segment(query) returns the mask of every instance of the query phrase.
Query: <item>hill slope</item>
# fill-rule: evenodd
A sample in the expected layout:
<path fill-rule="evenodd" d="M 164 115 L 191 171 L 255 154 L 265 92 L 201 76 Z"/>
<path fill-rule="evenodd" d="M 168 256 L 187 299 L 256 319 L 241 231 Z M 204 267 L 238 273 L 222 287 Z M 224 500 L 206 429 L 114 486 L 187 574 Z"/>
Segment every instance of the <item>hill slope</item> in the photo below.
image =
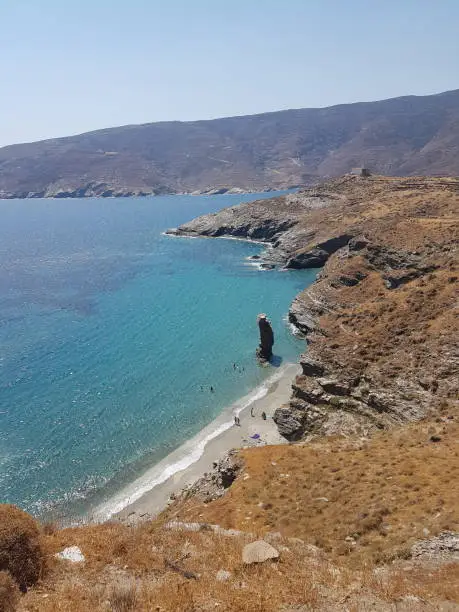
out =
<path fill-rule="evenodd" d="M 50 524 L 40 527 L 22 512 L 0 504 L 0 610 L 24 612 L 148 611 L 225 612 L 375 611 L 384 612 L 455 611 L 459 609 L 459 495 L 458 468 L 459 404 L 457 400 L 457 247 L 459 180 L 450 178 L 400 178 L 347 176 L 287 196 L 244 204 L 202 217 L 175 230 L 175 234 L 255 236 L 270 243 L 269 260 L 304 267 L 326 261 L 317 281 L 298 296 L 290 310 L 293 321 L 307 334 L 308 350 L 301 358 L 303 373 L 294 380 L 292 401 L 280 409 L 284 431 L 296 421 L 306 439 L 289 444 L 243 448 L 230 456 L 236 461 L 224 495 L 210 496 L 207 486 L 215 471 L 180 493 L 158 518 L 132 524 L 131 520 L 59 529 Z M 260 539 L 274 547 L 277 558 L 249 564 L 243 550 Z M 66 548 L 78 546 L 86 561 L 75 564 L 55 557 Z M 14 581 L 32 586 L 22 597 Z M 335 239 L 346 235 L 347 245 Z"/>
<path fill-rule="evenodd" d="M 101 196 L 202 191 L 212 188 L 237 187 L 248 191 L 311 183 L 321 178 L 343 174 L 354 166 L 366 165 L 377 173 L 395 175 L 459 175 L 459 89 L 437 95 L 418 97 L 410 96 L 375 102 L 340 105 L 327 108 L 290 110 L 249 116 L 190 122 L 163 122 L 106 129 L 75 136 L 0 148 L 0 197 L 64 197 Z"/>
<path fill-rule="evenodd" d="M 374 176 L 366 178 L 350 175 L 277 198 L 247 203 L 198 218 L 170 232 L 180 235 L 231 236 L 255 238 L 272 244 L 266 255 L 270 262 L 279 263 L 289 268 L 312 268 L 324 266 L 314 283 L 296 297 L 290 309 L 289 318 L 308 338 L 308 351 L 301 359 L 303 374 L 295 379 L 291 403 L 277 410 L 274 417 L 281 433 L 290 440 L 321 434 L 366 432 L 421 418 L 452 400 L 457 394 L 459 355 L 457 351 L 457 265 L 459 180 L 452 178 L 413 177 L 401 178 Z"/>

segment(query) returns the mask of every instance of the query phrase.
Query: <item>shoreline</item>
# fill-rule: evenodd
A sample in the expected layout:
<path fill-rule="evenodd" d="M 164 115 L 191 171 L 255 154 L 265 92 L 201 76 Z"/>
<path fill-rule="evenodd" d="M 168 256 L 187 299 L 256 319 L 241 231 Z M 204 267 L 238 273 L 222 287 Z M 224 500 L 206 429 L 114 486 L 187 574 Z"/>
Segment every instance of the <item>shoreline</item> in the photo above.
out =
<path fill-rule="evenodd" d="M 286 363 L 274 371 L 265 381 L 224 410 L 220 415 L 193 437 L 187 441 L 106 502 L 96 507 L 88 517 L 88 522 L 100 523 L 109 520 L 116 520 L 130 523 L 154 517 L 166 507 L 171 496 L 197 480 L 212 469 L 214 462 L 220 460 L 230 449 L 271 444 L 283 444 L 287 442 L 279 433 L 272 417 L 275 409 L 290 399 L 292 381 L 300 371 L 299 363 Z M 240 417 L 240 427 L 234 424 L 234 416 Z M 267 419 L 263 420 L 261 416 L 262 411 L 266 413 Z M 257 434 L 259 438 L 251 438 Z"/>

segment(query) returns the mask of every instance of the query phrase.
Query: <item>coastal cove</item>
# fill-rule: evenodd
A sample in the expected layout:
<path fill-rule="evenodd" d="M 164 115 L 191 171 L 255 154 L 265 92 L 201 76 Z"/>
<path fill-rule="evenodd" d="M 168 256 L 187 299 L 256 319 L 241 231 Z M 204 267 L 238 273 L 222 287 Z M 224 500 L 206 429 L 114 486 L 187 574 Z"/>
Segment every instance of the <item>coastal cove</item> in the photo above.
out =
<path fill-rule="evenodd" d="M 201 197 L 177 196 L 99 200 L 22 200 L 0 202 L 1 213 L 0 332 L 0 495 L 3 502 L 15 503 L 40 518 L 70 521 L 92 515 L 95 508 L 108 507 L 113 499 L 119 512 L 121 493 L 176 451 L 216 419 L 217 426 L 230 422 L 238 399 L 276 394 L 281 383 L 265 383 L 293 365 L 305 344 L 292 336 L 286 316 L 293 298 L 315 279 L 316 271 L 261 270 L 252 256 L 260 253 L 264 246 L 246 241 L 177 239 L 163 234 L 166 230 L 199 215 L 261 197 L 272 197 L 273 193 Z M 256 314 L 266 310 L 273 323 L 275 335 L 275 367 L 259 368 L 254 358 L 258 337 Z M 209 444 L 216 444 L 215 432 L 210 432 Z"/>

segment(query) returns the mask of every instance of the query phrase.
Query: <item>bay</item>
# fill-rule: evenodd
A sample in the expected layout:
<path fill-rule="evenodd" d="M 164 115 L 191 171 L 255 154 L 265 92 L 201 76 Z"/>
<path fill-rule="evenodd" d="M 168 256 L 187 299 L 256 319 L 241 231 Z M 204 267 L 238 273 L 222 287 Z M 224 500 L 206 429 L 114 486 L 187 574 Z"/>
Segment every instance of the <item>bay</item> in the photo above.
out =
<path fill-rule="evenodd" d="M 276 337 L 275 352 L 278 364 L 296 360 L 304 344 L 291 334 L 285 319 L 293 297 L 316 277 L 314 271 L 261 271 L 246 258 L 261 251 L 262 245 L 233 240 L 187 239 L 164 236 L 164 230 L 213 210 L 262 197 L 273 197 L 269 194 L 96 199 L 0 201 L 0 501 L 16 504 L 40 518 L 80 517 L 137 477 L 213 420 L 227 406 L 262 383 L 273 370 L 258 367 L 254 355 L 257 339 L 256 315 L 266 311 L 272 321 Z"/>

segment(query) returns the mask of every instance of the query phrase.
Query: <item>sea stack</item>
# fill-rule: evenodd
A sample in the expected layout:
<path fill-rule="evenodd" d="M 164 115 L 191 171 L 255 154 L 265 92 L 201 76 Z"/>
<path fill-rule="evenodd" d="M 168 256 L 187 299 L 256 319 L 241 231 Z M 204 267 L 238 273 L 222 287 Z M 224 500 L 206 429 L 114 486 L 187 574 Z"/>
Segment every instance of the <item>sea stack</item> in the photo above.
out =
<path fill-rule="evenodd" d="M 257 318 L 260 334 L 260 343 L 257 349 L 256 353 L 259 360 L 263 363 L 269 362 L 272 356 L 272 349 L 274 342 L 274 336 L 272 327 L 265 313 L 260 313 Z"/>

